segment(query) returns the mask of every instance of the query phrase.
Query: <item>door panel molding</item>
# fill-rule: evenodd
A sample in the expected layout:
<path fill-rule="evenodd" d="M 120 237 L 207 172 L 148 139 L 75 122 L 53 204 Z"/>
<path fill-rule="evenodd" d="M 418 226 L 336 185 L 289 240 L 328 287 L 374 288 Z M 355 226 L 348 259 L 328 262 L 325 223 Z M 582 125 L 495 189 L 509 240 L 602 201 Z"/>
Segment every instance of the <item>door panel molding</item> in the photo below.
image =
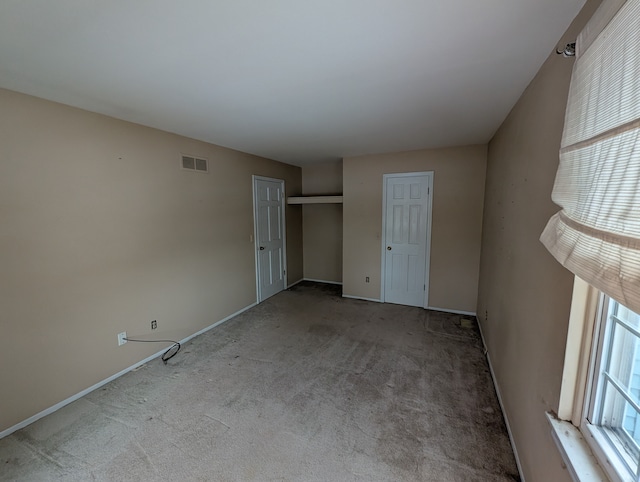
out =
<path fill-rule="evenodd" d="M 427 189 L 426 204 L 426 237 L 424 245 L 424 252 L 420 250 L 419 255 L 424 255 L 424 264 L 420 263 L 420 268 L 424 268 L 424 293 L 420 306 L 426 309 L 429 305 L 429 278 L 432 222 L 433 188 L 434 171 L 424 172 L 392 173 L 383 175 L 382 191 L 383 189 L 382 213 L 381 250 L 381 282 L 380 286 L 381 292 L 380 298 L 382 302 L 388 302 L 387 283 L 387 276 L 393 276 L 398 275 L 387 267 L 388 247 L 395 242 L 400 242 L 404 235 L 400 225 L 395 222 L 392 226 L 388 226 L 388 201 L 389 196 L 400 199 L 405 194 L 403 189 L 393 185 L 393 193 L 389 192 L 388 181 L 393 179 L 408 180 L 407 178 L 415 178 L 421 182 L 426 178 Z M 417 206 L 409 206 L 405 215 L 407 245 L 413 245 L 420 240 L 418 235 L 419 229 L 419 210 Z M 409 185 L 407 193 L 410 199 L 418 199 L 420 193 L 413 185 Z M 409 266 L 409 255 L 406 255 L 406 277 L 418 266 Z M 402 209 L 394 207 L 399 215 Z M 392 228 L 390 232 L 386 232 L 388 228 Z M 397 221 L 399 216 L 394 216 Z"/>

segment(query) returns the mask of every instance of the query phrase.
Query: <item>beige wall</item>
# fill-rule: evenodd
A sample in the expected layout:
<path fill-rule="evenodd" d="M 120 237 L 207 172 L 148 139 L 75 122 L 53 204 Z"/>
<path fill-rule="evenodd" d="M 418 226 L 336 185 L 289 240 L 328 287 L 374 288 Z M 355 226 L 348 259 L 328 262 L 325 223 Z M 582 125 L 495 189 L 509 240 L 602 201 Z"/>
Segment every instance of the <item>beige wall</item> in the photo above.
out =
<path fill-rule="evenodd" d="M 382 206 L 383 174 L 409 172 L 434 171 L 433 211 L 429 284 L 429 306 L 443 309 L 476 312 L 486 158 L 486 146 L 463 147 L 405 152 L 392 154 L 370 155 L 344 159 L 343 169 L 344 197 L 343 216 L 343 294 L 372 299 L 380 299 Z M 370 283 L 364 281 L 368 275 Z"/>
<path fill-rule="evenodd" d="M 301 194 L 301 169 L 291 166 L 5 90 L 0 90 L 0 307 L 0 333 L 4 344 L 0 354 L 0 384 L 1 390 L 0 431 L 15 424 L 158 351 L 162 346 L 130 343 L 118 348 L 115 334 L 125 330 L 129 336 L 151 335 L 150 320 L 158 320 L 154 337 L 181 339 L 256 302 L 253 235 L 252 174 L 285 179 L 288 194 Z M 301 210 L 287 209 L 289 282 L 302 278 Z M 179 168 L 180 152 L 209 158 L 210 174 L 183 171 Z"/>
<path fill-rule="evenodd" d="M 303 228 L 304 278 L 332 282 L 342 282 L 342 204 L 308 204 L 302 206 L 303 216 Z M 302 191 L 304 195 L 341 195 L 343 190 L 342 183 L 342 160 L 324 162 L 303 167 L 302 172 Z"/>
<path fill-rule="evenodd" d="M 478 313 L 488 350 L 526 481 L 571 481 L 570 477 L 563 467 L 544 415 L 545 411 L 557 410 L 567 331 L 573 277 L 552 258 L 538 240 L 549 217 L 558 210 L 550 198 L 558 162 L 558 152 L 573 60 L 552 53 L 546 62 L 489 144 Z M 594 2 L 589 2 L 558 45 L 575 40 L 577 33 L 594 9 Z"/>

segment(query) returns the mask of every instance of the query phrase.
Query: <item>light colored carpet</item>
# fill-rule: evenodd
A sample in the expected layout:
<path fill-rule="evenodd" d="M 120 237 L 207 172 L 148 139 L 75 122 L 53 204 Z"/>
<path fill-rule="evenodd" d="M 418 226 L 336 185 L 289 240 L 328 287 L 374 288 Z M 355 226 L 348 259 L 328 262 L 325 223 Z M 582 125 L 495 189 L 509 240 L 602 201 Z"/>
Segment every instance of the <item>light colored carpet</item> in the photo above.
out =
<path fill-rule="evenodd" d="M 475 323 L 463 317 L 408 307 L 344 299 L 336 286 L 302 283 L 187 343 L 166 367 L 159 358 L 0 441 L 0 479 L 26 481 L 75 480 L 141 481 L 145 480 L 258 481 L 515 481 L 518 475 Z"/>

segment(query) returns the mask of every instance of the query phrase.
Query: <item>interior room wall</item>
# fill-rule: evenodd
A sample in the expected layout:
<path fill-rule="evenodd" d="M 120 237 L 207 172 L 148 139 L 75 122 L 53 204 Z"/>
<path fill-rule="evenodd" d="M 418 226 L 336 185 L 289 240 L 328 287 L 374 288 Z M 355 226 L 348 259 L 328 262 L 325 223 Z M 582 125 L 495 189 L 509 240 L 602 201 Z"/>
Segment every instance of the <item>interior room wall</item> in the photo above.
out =
<path fill-rule="evenodd" d="M 118 347 L 116 334 L 125 330 L 130 337 L 142 336 L 180 340 L 256 302 L 255 262 L 253 240 L 252 174 L 285 179 L 287 194 L 300 195 L 302 190 L 300 168 L 13 92 L 0 89 L 0 267 L 0 330 L 4 345 L 0 353 L 0 383 L 1 389 L 0 432 L 157 352 L 164 345 L 128 343 Z M 302 240 L 302 218 L 300 210 L 287 208 L 287 251 L 289 283 L 303 277 Z M 204 174 L 180 169 L 180 153 L 208 158 L 210 173 Z M 151 333 L 150 320 L 157 320 L 158 328 Z"/>
<path fill-rule="evenodd" d="M 303 218 L 303 241 L 304 277 L 308 279 L 338 283 L 342 282 L 342 228 L 343 218 L 342 204 L 306 204 L 302 206 Z M 324 162 L 302 167 L 302 192 L 304 196 L 323 195 L 342 195 L 342 160 Z"/>
<path fill-rule="evenodd" d="M 434 171 L 432 232 L 429 283 L 429 305 L 435 308 L 475 313 L 477 299 L 486 161 L 486 145 L 471 146 L 425 150 L 344 158 L 343 165 L 344 201 L 343 210 L 343 293 L 348 296 L 379 300 L 381 295 L 382 210 L 383 175 L 393 173 Z"/>
<path fill-rule="evenodd" d="M 556 262 L 539 241 L 539 237 L 550 216 L 559 209 L 551 202 L 551 193 L 558 164 L 558 155 L 573 60 L 552 53 L 489 144 L 479 294 L 477 313 L 482 327 L 490 359 L 525 479 L 531 481 L 571 481 L 570 475 L 561 467 L 561 460 L 544 414 L 549 410 L 557 410 L 566 341 L 573 276 Z M 575 41 L 577 34 L 596 8 L 598 2 L 589 1 L 557 45 Z"/>

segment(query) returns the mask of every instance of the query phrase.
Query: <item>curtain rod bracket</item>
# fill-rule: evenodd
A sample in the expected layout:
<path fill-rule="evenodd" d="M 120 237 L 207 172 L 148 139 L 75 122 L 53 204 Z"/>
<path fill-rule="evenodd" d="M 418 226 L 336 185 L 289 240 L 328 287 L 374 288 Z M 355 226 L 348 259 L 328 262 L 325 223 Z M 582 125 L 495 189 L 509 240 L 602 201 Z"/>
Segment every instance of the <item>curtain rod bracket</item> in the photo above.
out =
<path fill-rule="evenodd" d="M 558 55 L 562 55 L 565 57 L 573 57 L 575 56 L 576 48 L 576 44 L 577 43 L 573 42 L 567 44 L 564 49 L 557 49 L 556 52 Z"/>

